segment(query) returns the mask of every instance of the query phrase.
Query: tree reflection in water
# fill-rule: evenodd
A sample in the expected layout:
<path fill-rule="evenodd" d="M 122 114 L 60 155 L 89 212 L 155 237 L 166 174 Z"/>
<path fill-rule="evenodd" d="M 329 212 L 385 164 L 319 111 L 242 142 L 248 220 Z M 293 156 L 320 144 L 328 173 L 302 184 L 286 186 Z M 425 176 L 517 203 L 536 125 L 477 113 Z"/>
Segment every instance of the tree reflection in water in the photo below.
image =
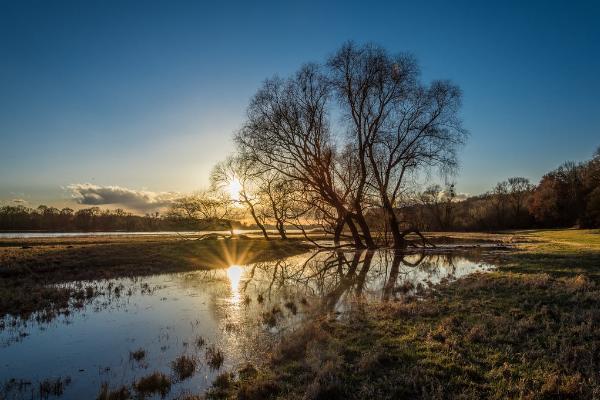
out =
<path fill-rule="evenodd" d="M 317 251 L 308 254 L 270 262 L 256 263 L 245 267 L 239 286 L 240 293 L 257 294 L 270 301 L 282 298 L 310 298 L 318 303 L 323 311 L 339 311 L 353 300 L 371 300 L 396 301 L 408 296 L 414 296 L 435 284 L 456 279 L 470 273 L 489 269 L 489 265 L 480 263 L 475 255 L 465 256 L 457 256 L 446 254 L 405 253 L 391 250 L 361 251 L 349 251 L 339 249 L 335 251 Z"/>

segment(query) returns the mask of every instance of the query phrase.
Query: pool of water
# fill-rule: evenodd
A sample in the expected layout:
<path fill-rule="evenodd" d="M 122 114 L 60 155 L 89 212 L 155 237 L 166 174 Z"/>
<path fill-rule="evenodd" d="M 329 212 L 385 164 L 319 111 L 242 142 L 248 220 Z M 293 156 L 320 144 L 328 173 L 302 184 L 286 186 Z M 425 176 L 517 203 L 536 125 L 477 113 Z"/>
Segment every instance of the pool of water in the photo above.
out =
<path fill-rule="evenodd" d="M 6 316 L 0 325 L 0 399 L 42 398 L 47 393 L 40 393 L 40 382 L 62 379 L 62 399 L 95 399 L 103 382 L 114 388 L 124 385 L 131 387 L 133 382 L 155 371 L 160 371 L 172 377 L 173 384 L 166 398 L 176 398 L 183 393 L 203 393 L 219 373 L 236 369 L 247 363 L 259 364 L 285 333 L 295 329 L 317 312 L 341 315 L 359 301 L 394 301 L 406 296 L 417 296 L 422 290 L 435 290 L 435 285 L 445 281 L 458 279 L 471 273 L 488 271 L 495 266 L 477 260 L 477 256 L 421 255 L 400 255 L 383 250 L 374 252 L 309 252 L 302 255 L 274 261 L 244 265 L 231 265 L 227 269 L 166 274 L 147 277 L 67 283 L 83 287 L 93 287 L 98 294 L 83 302 L 74 303 L 67 312 L 54 318 L 34 316 L 25 321 Z M 173 361 L 184 353 L 198 362 L 193 377 L 183 380 L 176 379 L 171 367 Z M 211 347 L 222 352 L 225 361 L 217 368 L 208 366 L 206 352 Z M 139 361 L 132 358 L 131 353 L 142 348 L 146 355 Z"/>

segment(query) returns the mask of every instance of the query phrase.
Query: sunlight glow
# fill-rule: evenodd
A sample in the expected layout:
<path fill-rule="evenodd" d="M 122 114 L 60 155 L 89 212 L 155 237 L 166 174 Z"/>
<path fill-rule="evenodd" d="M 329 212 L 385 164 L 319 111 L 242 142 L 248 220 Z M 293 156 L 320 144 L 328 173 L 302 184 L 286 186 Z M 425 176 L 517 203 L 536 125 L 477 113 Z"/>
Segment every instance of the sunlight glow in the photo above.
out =
<path fill-rule="evenodd" d="M 235 201 L 239 201 L 240 199 L 240 192 L 242 188 L 241 185 L 240 181 L 236 178 L 235 178 L 228 184 L 227 189 L 227 191 L 231 199 Z"/>
<path fill-rule="evenodd" d="M 227 270 L 227 275 L 231 285 L 231 288 L 234 293 L 234 295 L 238 295 L 238 291 L 239 285 L 243 271 L 243 269 L 238 265 L 231 265 Z"/>

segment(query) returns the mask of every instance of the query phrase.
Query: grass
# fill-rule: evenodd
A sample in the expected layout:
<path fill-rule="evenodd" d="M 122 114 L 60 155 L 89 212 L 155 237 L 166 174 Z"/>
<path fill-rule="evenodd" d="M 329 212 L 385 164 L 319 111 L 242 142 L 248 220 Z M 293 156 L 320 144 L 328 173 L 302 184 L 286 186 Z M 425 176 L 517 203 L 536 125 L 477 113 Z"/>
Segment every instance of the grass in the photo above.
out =
<path fill-rule="evenodd" d="M 54 379 L 46 379 L 39 383 L 39 395 L 41 399 L 46 399 L 51 396 L 55 396 L 57 397 L 62 396 L 66 387 L 71 383 L 71 377 L 62 378 L 61 377 Z"/>
<path fill-rule="evenodd" d="M 181 381 L 182 381 L 193 376 L 195 372 L 197 367 L 197 363 L 195 359 L 189 356 L 185 355 L 181 355 L 172 362 L 172 369 L 176 377 Z"/>
<path fill-rule="evenodd" d="M 97 400 L 128 400 L 132 398 L 130 390 L 126 386 L 122 386 L 118 388 L 111 391 L 107 383 L 102 383 L 101 388 L 99 395 L 97 396 Z"/>
<path fill-rule="evenodd" d="M 224 353 L 213 345 L 206 349 L 205 357 L 208 365 L 213 369 L 218 370 L 222 365 L 224 361 Z"/>
<path fill-rule="evenodd" d="M 145 276 L 155 274 L 227 267 L 231 265 L 262 261 L 298 254 L 307 250 L 307 246 L 297 241 L 264 240 L 256 239 L 222 240 L 181 240 L 169 238 L 105 238 L 95 239 L 82 237 L 70 239 L 50 239 L 0 240 L 0 318 L 8 314 L 25 318 L 39 311 L 48 320 L 69 306 L 72 299 L 78 299 L 81 306 L 85 300 L 94 296 L 93 287 L 83 289 L 71 288 L 58 288 L 48 285 L 83 280 L 94 280 L 124 277 Z"/>
<path fill-rule="evenodd" d="M 549 230 L 501 233 L 503 238 L 517 244 L 517 251 L 487 255 L 504 266 L 491 273 L 475 275 L 440 287 L 424 299 L 392 303 L 358 304 L 354 312 L 343 318 L 334 319 L 324 316 L 287 337 L 271 355 L 269 361 L 254 374 L 239 377 L 236 382 L 213 390 L 213 398 L 238 397 L 244 399 L 282 398 L 291 399 L 359 399 L 366 398 L 389 399 L 501 399 L 510 398 L 535 399 L 600 398 L 600 230 Z"/>
<path fill-rule="evenodd" d="M 142 348 L 137 349 L 137 350 L 130 352 L 130 360 L 134 360 L 138 362 L 141 362 L 146 356 L 146 351 Z"/>
<path fill-rule="evenodd" d="M 142 398 L 148 396 L 155 394 L 160 394 L 160 396 L 164 398 L 169 392 L 171 388 L 172 383 L 168 376 L 160 372 L 155 372 L 147 376 L 140 378 L 136 383 L 135 381 L 134 387 L 137 392 Z"/>
<path fill-rule="evenodd" d="M 418 301 L 409 299 L 391 303 L 356 304 L 351 313 L 342 317 L 320 316 L 299 330 L 288 335 L 259 368 L 246 366 L 234 375 L 221 373 L 207 394 L 208 398 L 268 399 L 273 398 L 298 399 L 447 399 L 516 398 L 525 399 L 600 398 L 600 230 L 537 230 L 483 234 L 467 233 L 437 233 L 432 235 L 436 243 L 493 242 L 515 245 L 515 252 L 491 252 L 483 257 L 503 266 L 494 272 L 469 276 L 459 281 L 441 286 Z M 71 301 L 76 295 L 81 302 L 94 294 L 82 289 L 79 293 L 51 291 L 44 284 L 88 278 L 127 276 L 225 266 L 295 254 L 306 249 L 296 242 L 266 241 L 259 240 L 184 242 L 170 240 L 92 241 L 87 239 L 76 242 L 28 242 L 28 248 L 0 242 L 0 313 L 45 310 L 47 305 Z M 167 375 L 157 372 L 136 381 L 133 387 L 140 397 L 155 394 L 167 396 L 173 383 Z M 206 349 L 206 361 L 213 369 L 220 369 L 224 360 L 223 353 L 213 345 Z M 282 310 L 274 307 L 261 315 L 266 326 L 275 325 Z M 118 390 L 110 392 L 108 386 L 101 391 L 102 399 L 120 399 Z M 284 304 L 289 313 L 297 312 L 296 304 Z M 200 338 L 195 342 L 199 348 L 206 344 Z M 260 294 L 256 300 L 261 304 L 264 300 Z"/>

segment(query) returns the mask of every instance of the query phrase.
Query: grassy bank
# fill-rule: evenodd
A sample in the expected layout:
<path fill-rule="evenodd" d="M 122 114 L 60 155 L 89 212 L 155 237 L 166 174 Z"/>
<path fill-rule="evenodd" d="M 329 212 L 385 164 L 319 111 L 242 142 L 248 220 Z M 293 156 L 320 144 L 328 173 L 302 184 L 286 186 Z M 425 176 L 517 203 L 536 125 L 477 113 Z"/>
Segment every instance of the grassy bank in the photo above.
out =
<path fill-rule="evenodd" d="M 137 237 L 87 238 L 10 240 L 0 241 L 0 317 L 8 314 L 19 315 L 25 317 L 36 311 L 53 312 L 66 308 L 71 300 L 83 301 L 94 296 L 94 286 L 75 288 L 58 288 L 47 285 L 76 281 L 141 276 L 162 273 L 190 271 L 200 269 L 222 268 L 230 265 L 269 260 L 297 254 L 307 250 L 307 245 L 294 241 L 240 239 L 236 240 L 184 240 L 160 237 L 144 238 Z"/>
<path fill-rule="evenodd" d="M 492 256 L 504 266 L 492 273 L 471 276 L 440 288 L 421 301 L 363 305 L 345 319 L 339 320 L 325 316 L 287 338 L 261 370 L 246 369 L 237 380 L 221 378 L 208 396 L 215 398 L 229 397 L 247 399 L 277 398 L 350 399 L 376 398 L 381 399 L 451 399 L 512 398 L 535 399 L 568 398 L 600 398 L 600 231 L 553 230 L 508 233 L 509 240 L 517 243 L 518 251 Z"/>

